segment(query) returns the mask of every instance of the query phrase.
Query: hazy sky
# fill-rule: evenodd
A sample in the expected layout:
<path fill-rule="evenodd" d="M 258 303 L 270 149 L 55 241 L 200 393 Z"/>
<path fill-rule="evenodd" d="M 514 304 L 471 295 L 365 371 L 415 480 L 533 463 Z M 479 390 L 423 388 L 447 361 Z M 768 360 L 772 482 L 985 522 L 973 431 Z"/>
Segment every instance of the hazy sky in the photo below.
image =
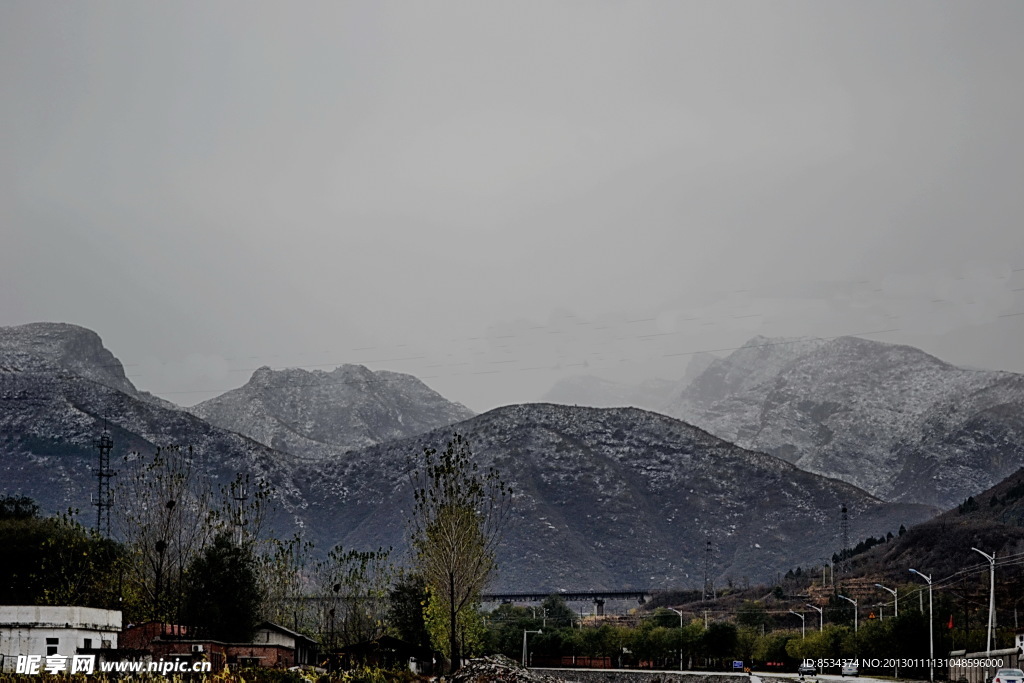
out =
<path fill-rule="evenodd" d="M 347 361 L 416 374 L 442 393 L 477 410 L 540 397 L 558 377 L 586 372 L 616 379 L 680 378 L 693 351 L 736 347 L 755 334 L 832 336 L 870 332 L 874 340 L 912 343 L 955 363 L 1024 371 L 1024 2 L 1006 2 L 597 2 L 75 2 L 0 2 L 0 326 L 43 320 L 79 323 L 98 332 L 138 386 L 186 406 L 242 384 L 259 365 L 328 368 Z"/>

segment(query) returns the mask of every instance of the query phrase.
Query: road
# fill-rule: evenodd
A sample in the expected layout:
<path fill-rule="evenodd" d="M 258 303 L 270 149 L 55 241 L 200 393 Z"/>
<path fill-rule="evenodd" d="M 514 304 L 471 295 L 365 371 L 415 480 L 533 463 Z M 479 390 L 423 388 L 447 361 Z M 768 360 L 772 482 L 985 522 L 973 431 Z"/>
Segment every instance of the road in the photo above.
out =
<path fill-rule="evenodd" d="M 584 671 L 626 674 L 638 674 L 637 680 L 642 681 L 652 676 L 672 674 L 686 676 L 704 677 L 709 676 L 716 678 L 724 677 L 735 678 L 738 683 L 742 683 L 749 680 L 749 683 L 766 683 L 770 681 L 784 680 L 795 683 L 801 680 L 797 673 L 785 673 L 759 672 L 749 676 L 744 673 L 696 671 L 629 669 L 590 669 L 568 668 L 538 668 L 534 670 L 556 675 Z M 914 679 L 877 678 L 866 676 L 852 677 L 848 676 L 844 677 L 837 674 L 820 674 L 815 676 L 807 676 L 802 679 L 804 683 L 831 683 L 841 681 L 845 683 L 893 683 L 897 681 L 914 681 Z"/>

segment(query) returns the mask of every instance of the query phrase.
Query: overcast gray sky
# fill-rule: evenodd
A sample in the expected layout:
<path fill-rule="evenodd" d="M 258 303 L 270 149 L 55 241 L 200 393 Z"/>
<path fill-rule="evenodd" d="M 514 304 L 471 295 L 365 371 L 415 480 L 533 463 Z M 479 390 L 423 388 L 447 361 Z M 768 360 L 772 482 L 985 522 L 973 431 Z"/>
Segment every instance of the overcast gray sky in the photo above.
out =
<path fill-rule="evenodd" d="M 620 379 L 680 378 L 692 351 L 739 346 L 754 334 L 832 336 L 870 331 L 877 340 L 912 343 L 955 363 L 1024 372 L 1024 68 L 1022 2 L 412 2 L 6 2 L 0 3 L 0 326 L 49 319 L 93 328 L 125 363 L 135 385 L 186 406 L 239 385 L 260 365 L 329 369 L 344 361 L 417 374 L 445 395 L 476 410 L 538 398 L 562 375 L 585 373 Z"/>

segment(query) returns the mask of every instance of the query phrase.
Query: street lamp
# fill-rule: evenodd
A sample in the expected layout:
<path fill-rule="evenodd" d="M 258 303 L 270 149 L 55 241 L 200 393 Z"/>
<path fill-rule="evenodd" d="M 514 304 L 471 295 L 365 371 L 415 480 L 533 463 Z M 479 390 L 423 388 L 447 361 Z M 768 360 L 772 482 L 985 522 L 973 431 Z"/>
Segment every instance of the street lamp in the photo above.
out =
<path fill-rule="evenodd" d="M 670 607 L 666 608 L 675 613 L 679 616 L 680 620 L 680 626 L 681 632 L 680 636 L 679 659 L 679 670 L 683 672 L 683 653 L 682 640 L 684 636 L 682 632 L 683 626 L 683 613 L 680 611 Z"/>
<path fill-rule="evenodd" d="M 988 560 L 990 564 L 990 599 L 986 656 L 990 655 L 992 648 L 992 634 L 994 626 L 995 616 L 995 598 L 994 594 L 995 586 L 994 578 L 995 562 L 995 553 L 990 555 L 976 548 L 971 548 L 980 554 Z"/>
<path fill-rule="evenodd" d="M 858 620 L 857 601 L 851 598 L 847 597 L 843 595 L 838 595 L 836 596 L 843 599 L 853 604 L 854 608 L 855 626 L 855 634 L 858 630 Z"/>
<path fill-rule="evenodd" d="M 523 635 L 522 658 L 522 665 L 525 669 L 527 666 L 527 634 L 533 633 L 540 634 L 543 632 L 539 629 L 537 630 L 524 630 Z"/>
<path fill-rule="evenodd" d="M 929 589 L 929 624 L 930 668 L 930 681 L 934 681 L 934 640 L 933 636 L 932 593 L 932 578 L 914 569 L 912 567 L 909 571 L 921 577 L 927 582 Z"/>
<path fill-rule="evenodd" d="M 806 606 L 811 607 L 819 612 L 820 621 L 820 625 L 819 630 L 823 632 L 823 608 L 818 607 L 814 605 L 807 603 Z"/>
<path fill-rule="evenodd" d="M 801 618 L 802 626 L 802 639 L 806 637 L 805 619 L 805 615 L 801 613 L 798 613 L 790 609 L 789 612 Z"/>
<path fill-rule="evenodd" d="M 894 596 L 894 617 L 898 617 L 898 594 L 896 589 L 891 589 L 876 582 L 874 585 L 890 593 Z M 894 676 L 898 678 L 898 660 L 894 660 L 896 664 L 894 667 Z"/>
<path fill-rule="evenodd" d="M 898 597 L 897 590 L 891 589 L 876 582 L 874 585 L 890 593 L 894 596 L 894 616 L 898 618 Z"/>

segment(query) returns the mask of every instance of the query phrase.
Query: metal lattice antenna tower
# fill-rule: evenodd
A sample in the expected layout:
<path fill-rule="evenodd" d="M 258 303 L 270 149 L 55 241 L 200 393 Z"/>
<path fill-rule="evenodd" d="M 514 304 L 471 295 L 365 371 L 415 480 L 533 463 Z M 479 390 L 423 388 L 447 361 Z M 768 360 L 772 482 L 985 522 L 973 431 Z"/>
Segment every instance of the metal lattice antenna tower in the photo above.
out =
<path fill-rule="evenodd" d="M 702 601 L 706 601 L 712 592 L 710 584 L 710 567 L 712 552 L 712 544 L 709 538 L 706 542 L 705 558 L 704 565 L 704 579 L 702 593 Z"/>
<path fill-rule="evenodd" d="M 93 472 L 97 476 L 98 484 L 97 496 L 93 503 L 97 509 L 96 529 L 99 534 L 109 538 L 111 534 L 110 529 L 110 511 L 112 507 L 112 494 L 110 488 L 110 478 L 116 474 L 110 467 L 110 456 L 113 446 L 113 441 L 107 429 L 106 419 L 104 422 L 104 430 L 100 438 L 96 443 L 99 453 L 98 468 Z"/>
<path fill-rule="evenodd" d="M 847 505 L 844 502 L 841 507 L 840 530 L 840 539 L 841 543 L 840 558 L 840 572 L 841 576 L 845 576 L 848 572 L 849 566 L 848 556 L 849 542 L 849 522 Z"/>

